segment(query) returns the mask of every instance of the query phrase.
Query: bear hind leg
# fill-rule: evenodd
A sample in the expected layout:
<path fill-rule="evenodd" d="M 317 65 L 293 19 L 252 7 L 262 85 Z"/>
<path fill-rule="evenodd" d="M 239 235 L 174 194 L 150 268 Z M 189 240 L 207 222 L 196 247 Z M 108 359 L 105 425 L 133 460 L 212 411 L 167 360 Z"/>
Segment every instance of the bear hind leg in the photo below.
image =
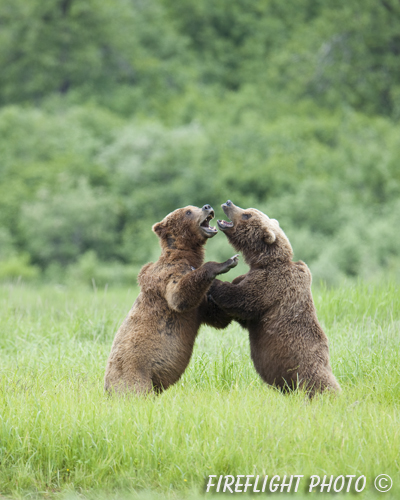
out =
<path fill-rule="evenodd" d="M 114 393 L 115 394 L 122 395 L 132 393 L 139 395 L 147 395 L 153 392 L 153 386 L 151 378 L 143 373 L 137 372 L 129 377 L 129 379 L 124 379 L 122 378 L 113 382 L 109 381 L 105 386 L 105 391 L 110 394 Z"/>

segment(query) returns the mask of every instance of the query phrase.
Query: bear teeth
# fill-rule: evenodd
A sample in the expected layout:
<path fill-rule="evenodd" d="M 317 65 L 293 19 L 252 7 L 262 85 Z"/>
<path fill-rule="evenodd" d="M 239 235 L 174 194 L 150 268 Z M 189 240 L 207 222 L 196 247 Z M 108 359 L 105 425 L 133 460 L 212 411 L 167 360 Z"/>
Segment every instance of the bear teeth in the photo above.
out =
<path fill-rule="evenodd" d="M 234 226 L 233 222 L 229 221 L 230 222 L 223 220 L 218 220 L 217 222 L 219 226 L 219 227 L 224 228 L 232 228 Z"/>
<path fill-rule="evenodd" d="M 204 227 L 208 228 L 209 226 L 209 221 L 213 220 L 212 219 L 212 216 L 208 216 L 201 224 L 202 227 Z"/>

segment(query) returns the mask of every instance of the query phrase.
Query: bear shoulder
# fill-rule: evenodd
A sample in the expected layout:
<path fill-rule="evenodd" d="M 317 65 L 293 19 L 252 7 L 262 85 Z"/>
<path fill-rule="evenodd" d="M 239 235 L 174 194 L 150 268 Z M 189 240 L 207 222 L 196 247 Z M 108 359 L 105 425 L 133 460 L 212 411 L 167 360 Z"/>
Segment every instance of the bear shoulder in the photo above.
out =
<path fill-rule="evenodd" d="M 154 263 L 149 263 L 142 267 L 137 280 L 139 285 L 144 292 L 154 292 L 164 294 L 169 284 L 169 283 L 176 284 L 179 280 L 179 279 L 196 269 L 184 259 L 177 259 L 169 258 L 167 259 L 161 259 Z"/>
<path fill-rule="evenodd" d="M 293 268 L 295 271 L 296 281 L 298 282 L 299 286 L 304 286 L 308 288 L 311 286 L 312 279 L 312 275 L 310 270 L 306 263 L 302 261 L 296 261 L 298 262 L 293 262 Z"/>
<path fill-rule="evenodd" d="M 149 263 L 148 263 L 142 267 L 137 277 L 137 281 L 140 287 L 141 286 L 142 286 L 144 279 L 145 281 L 145 277 L 148 273 L 148 272 L 154 264 L 151 262 Z"/>
<path fill-rule="evenodd" d="M 300 273 L 312 274 L 311 273 L 306 263 L 302 261 L 295 261 L 297 262 L 293 262 L 293 264 Z"/>

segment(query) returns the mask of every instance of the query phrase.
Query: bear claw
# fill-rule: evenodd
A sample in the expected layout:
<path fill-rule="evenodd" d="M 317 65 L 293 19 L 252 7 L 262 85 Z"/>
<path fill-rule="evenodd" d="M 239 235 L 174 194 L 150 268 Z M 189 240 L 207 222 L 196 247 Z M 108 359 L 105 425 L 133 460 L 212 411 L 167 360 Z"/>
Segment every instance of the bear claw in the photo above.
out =
<path fill-rule="evenodd" d="M 227 261 L 227 262 L 231 261 L 230 265 L 229 263 L 229 268 L 237 267 L 235 266 L 238 264 L 239 258 L 239 254 L 236 254 Z"/>

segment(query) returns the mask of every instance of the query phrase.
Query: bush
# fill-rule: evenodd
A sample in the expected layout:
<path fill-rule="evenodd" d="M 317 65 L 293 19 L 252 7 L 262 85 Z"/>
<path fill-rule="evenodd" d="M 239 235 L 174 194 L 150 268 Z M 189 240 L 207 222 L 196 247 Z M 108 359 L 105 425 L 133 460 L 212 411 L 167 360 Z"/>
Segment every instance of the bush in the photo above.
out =
<path fill-rule="evenodd" d="M 74 284 L 87 285 L 98 287 L 103 287 L 107 285 L 115 285 L 136 286 L 136 279 L 139 269 L 133 266 L 124 265 L 117 262 L 100 262 L 95 252 L 91 250 L 81 255 L 75 264 L 68 267 L 66 274 L 66 280 Z"/>
<path fill-rule="evenodd" d="M 36 266 L 30 265 L 30 258 L 28 254 L 18 254 L 10 257 L 4 260 L 0 260 L 0 281 L 8 281 L 17 279 L 21 279 L 25 281 L 33 280 L 38 278 L 40 274 L 40 269 Z"/>

